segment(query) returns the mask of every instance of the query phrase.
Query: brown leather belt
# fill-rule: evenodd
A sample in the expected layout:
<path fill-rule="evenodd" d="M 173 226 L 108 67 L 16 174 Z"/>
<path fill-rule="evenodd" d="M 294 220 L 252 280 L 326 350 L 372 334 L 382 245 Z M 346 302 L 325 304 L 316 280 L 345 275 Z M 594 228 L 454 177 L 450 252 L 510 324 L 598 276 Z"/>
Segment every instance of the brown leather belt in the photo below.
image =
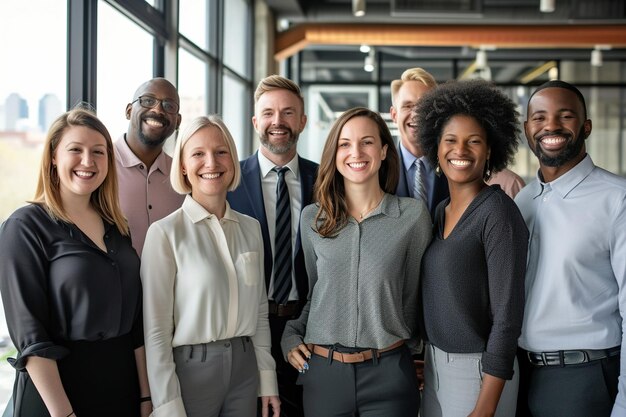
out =
<path fill-rule="evenodd" d="M 376 350 L 377 349 L 370 349 L 358 352 L 350 353 L 343 353 L 332 350 L 332 359 L 344 363 L 359 363 L 372 360 L 374 356 L 374 351 L 377 358 L 380 357 L 380 354 L 398 348 L 404 344 L 404 340 L 401 340 L 385 348 Z M 312 350 L 314 354 L 328 359 L 331 350 L 327 348 L 317 345 L 310 345 L 308 350 Z"/>
<path fill-rule="evenodd" d="M 290 301 L 285 304 L 278 304 L 273 301 L 269 300 L 268 303 L 268 310 L 269 314 L 274 315 L 278 317 L 293 317 L 299 314 L 300 309 L 300 305 L 298 301 Z"/>

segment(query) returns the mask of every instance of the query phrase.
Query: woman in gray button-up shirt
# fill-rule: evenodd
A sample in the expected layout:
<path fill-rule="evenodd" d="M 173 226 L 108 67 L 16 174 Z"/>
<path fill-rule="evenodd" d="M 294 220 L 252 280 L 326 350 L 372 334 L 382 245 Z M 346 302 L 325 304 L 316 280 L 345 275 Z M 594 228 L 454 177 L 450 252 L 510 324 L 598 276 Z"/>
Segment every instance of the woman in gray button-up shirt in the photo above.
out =
<path fill-rule="evenodd" d="M 282 341 L 282 348 L 286 358 L 301 374 L 298 383 L 304 387 L 304 409 L 307 416 L 321 417 L 356 413 L 362 417 L 371 416 L 402 417 L 418 414 L 419 397 L 411 353 L 416 351 L 419 341 L 417 329 L 418 315 L 417 296 L 421 257 L 431 237 L 431 220 L 425 204 L 415 199 L 392 196 L 398 182 L 398 155 L 388 128 L 379 115 L 365 108 L 355 108 L 345 112 L 333 125 L 324 149 L 316 186 L 317 204 L 308 206 L 302 211 L 301 226 L 302 243 L 311 288 L 308 301 L 300 317 L 287 324 Z"/>

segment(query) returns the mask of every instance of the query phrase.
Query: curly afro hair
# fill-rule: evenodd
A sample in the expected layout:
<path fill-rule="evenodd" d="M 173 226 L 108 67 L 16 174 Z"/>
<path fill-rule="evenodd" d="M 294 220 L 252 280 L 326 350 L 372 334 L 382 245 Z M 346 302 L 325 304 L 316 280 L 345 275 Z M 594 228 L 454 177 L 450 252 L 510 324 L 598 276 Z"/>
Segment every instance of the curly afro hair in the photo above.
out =
<path fill-rule="evenodd" d="M 485 129 L 487 142 L 491 150 L 489 163 L 492 171 L 497 172 L 507 167 L 513 160 L 518 147 L 519 124 L 518 120 L 519 114 L 516 108 L 516 104 L 491 83 L 481 80 L 449 81 L 430 91 L 421 98 L 414 109 L 413 115 L 418 127 L 417 134 L 424 154 L 434 166 L 438 165 L 437 150 L 444 126 L 454 115 L 464 115 L 474 118 Z"/>

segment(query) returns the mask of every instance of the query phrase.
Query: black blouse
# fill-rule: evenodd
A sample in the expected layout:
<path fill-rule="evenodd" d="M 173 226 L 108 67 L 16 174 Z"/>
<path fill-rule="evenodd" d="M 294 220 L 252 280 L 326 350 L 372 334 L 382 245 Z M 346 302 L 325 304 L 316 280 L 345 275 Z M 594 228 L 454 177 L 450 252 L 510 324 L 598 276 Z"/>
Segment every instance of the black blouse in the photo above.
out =
<path fill-rule="evenodd" d="M 10 336 L 19 353 L 17 359 L 11 363 L 17 370 L 24 370 L 26 357 L 33 355 L 58 360 L 67 355 L 69 351 L 63 347 L 64 341 L 95 341 L 109 339 L 131 333 L 136 347 L 143 346 L 143 339 L 140 270 L 139 257 L 132 247 L 130 238 L 122 235 L 115 226 L 105 222 L 104 241 L 108 252 L 103 251 L 74 225 L 52 219 L 43 207 L 33 204 L 19 209 L 8 218 L 0 228 L 0 289 Z"/>

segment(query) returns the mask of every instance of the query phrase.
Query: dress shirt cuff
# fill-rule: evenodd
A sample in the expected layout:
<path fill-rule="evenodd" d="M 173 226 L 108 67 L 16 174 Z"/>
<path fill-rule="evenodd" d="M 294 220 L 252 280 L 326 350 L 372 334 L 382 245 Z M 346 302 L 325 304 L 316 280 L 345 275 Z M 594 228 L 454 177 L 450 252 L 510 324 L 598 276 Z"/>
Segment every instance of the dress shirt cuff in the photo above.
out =
<path fill-rule="evenodd" d="M 69 350 L 62 346 L 49 342 L 38 342 L 30 345 L 19 353 L 16 358 L 9 358 L 8 361 L 17 371 L 25 371 L 27 359 L 31 356 L 35 356 L 53 360 L 56 361 L 65 357 L 69 354 Z"/>
<path fill-rule="evenodd" d="M 183 402 L 181 397 L 179 397 L 174 399 L 155 408 L 150 416 L 157 417 L 187 417 Z"/>
<path fill-rule="evenodd" d="M 278 396 L 278 389 L 276 372 L 272 370 L 259 370 L 259 386 L 258 395 L 259 397 L 268 396 Z"/>

